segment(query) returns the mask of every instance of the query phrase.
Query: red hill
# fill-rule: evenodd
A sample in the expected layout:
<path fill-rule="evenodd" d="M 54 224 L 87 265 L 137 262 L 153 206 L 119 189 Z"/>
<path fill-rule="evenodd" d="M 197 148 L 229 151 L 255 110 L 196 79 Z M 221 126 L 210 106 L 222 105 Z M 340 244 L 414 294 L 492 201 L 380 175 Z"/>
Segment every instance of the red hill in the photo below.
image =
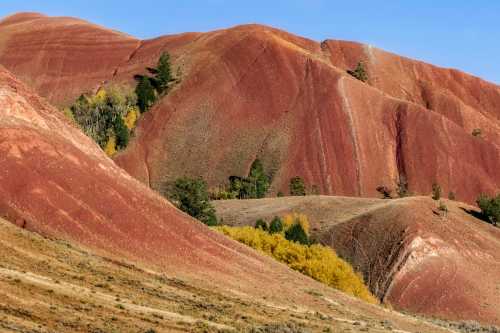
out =
<path fill-rule="evenodd" d="M 85 91 L 95 89 L 106 81 L 133 83 L 133 75 L 154 64 L 163 50 L 172 53 L 175 68 L 182 72 L 182 82 L 142 119 L 132 145 L 115 160 L 132 175 L 155 189 L 181 175 L 202 176 L 213 186 L 221 185 L 231 175 L 245 175 L 254 159 L 259 157 L 273 176 L 272 189 L 286 191 L 290 177 L 301 175 L 309 186 L 316 185 L 323 194 L 373 196 L 378 185 L 394 186 L 401 176 L 407 178 L 411 192 L 428 194 L 433 183 L 438 182 L 446 194 L 452 190 L 460 200 L 472 202 L 480 192 L 494 193 L 500 186 L 499 164 L 500 160 L 500 87 L 456 70 L 444 69 L 388 53 L 366 45 L 341 41 L 315 42 L 267 27 L 251 25 L 206 33 L 190 33 L 143 41 L 75 19 L 21 14 L 0 22 L 0 62 L 54 103 L 65 104 Z M 346 69 L 354 67 L 359 60 L 365 62 L 370 80 L 365 84 L 346 74 Z M 482 137 L 472 137 L 474 128 L 482 129 Z"/>

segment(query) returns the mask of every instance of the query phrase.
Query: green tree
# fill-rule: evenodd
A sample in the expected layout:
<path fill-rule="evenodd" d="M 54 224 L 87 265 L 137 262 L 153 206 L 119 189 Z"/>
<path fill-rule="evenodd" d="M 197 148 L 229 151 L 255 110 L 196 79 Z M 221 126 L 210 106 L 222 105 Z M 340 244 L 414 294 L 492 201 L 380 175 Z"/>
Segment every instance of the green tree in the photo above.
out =
<path fill-rule="evenodd" d="M 439 184 L 435 183 L 433 183 L 432 188 L 432 199 L 437 201 L 440 200 L 441 196 L 441 188 Z"/>
<path fill-rule="evenodd" d="M 290 195 L 295 196 L 305 196 L 306 194 L 305 188 L 304 181 L 301 177 L 297 176 L 290 179 L 289 189 L 290 191 Z"/>
<path fill-rule="evenodd" d="M 481 210 L 483 217 L 489 222 L 494 225 L 498 225 L 500 222 L 500 193 L 495 197 L 490 197 L 486 195 L 481 194 L 476 202 L 478 206 Z"/>
<path fill-rule="evenodd" d="M 269 228 L 269 233 L 273 234 L 277 233 L 281 233 L 283 230 L 283 223 L 280 217 L 275 216 L 271 222 Z"/>
<path fill-rule="evenodd" d="M 260 229 L 266 231 L 268 231 L 268 226 L 265 220 L 261 219 L 258 219 L 256 222 L 255 227 L 256 229 Z"/>
<path fill-rule="evenodd" d="M 138 84 L 136 88 L 135 92 L 137 96 L 137 104 L 141 112 L 146 112 L 155 102 L 156 98 L 153 86 L 150 79 L 146 76 L 141 76 Z"/>
<path fill-rule="evenodd" d="M 354 70 L 347 70 L 347 73 L 359 80 L 363 82 L 366 82 L 368 79 L 368 75 L 365 68 L 364 63 L 361 61 L 360 60 Z"/>
<path fill-rule="evenodd" d="M 171 71 L 170 56 L 168 52 L 163 52 L 160 57 L 156 68 L 148 68 L 149 72 L 153 74 L 154 84 L 157 91 L 160 95 L 168 89 L 170 83 L 173 79 Z"/>
<path fill-rule="evenodd" d="M 310 243 L 307 234 L 300 223 L 295 223 L 289 228 L 285 231 L 285 238 L 290 241 L 297 242 L 304 245 L 308 245 Z"/>
<path fill-rule="evenodd" d="M 129 131 L 122 117 L 116 117 L 115 119 L 114 126 L 114 130 L 116 137 L 116 144 L 119 149 L 123 149 L 128 145 L 129 139 Z"/>
<path fill-rule="evenodd" d="M 257 159 L 252 163 L 249 174 L 247 178 L 251 186 L 250 190 L 251 198 L 264 198 L 269 188 L 269 177 L 265 174 L 263 165 L 259 159 Z"/>
<path fill-rule="evenodd" d="M 201 179 L 180 178 L 175 181 L 173 189 L 169 196 L 171 198 L 178 208 L 207 225 L 212 226 L 217 225 L 217 220 L 215 214 L 215 210 L 209 199 L 209 195 L 207 189 L 207 185 L 205 181 Z"/>

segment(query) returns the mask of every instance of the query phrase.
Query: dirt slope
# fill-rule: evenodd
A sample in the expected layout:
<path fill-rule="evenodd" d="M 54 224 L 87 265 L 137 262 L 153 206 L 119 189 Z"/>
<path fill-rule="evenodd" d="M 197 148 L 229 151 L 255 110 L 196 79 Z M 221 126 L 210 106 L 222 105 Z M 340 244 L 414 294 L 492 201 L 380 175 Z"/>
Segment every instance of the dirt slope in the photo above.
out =
<path fill-rule="evenodd" d="M 322 194 L 374 196 L 377 185 L 394 186 L 399 176 L 406 176 L 413 192 L 428 194 L 433 182 L 439 182 L 445 192 L 454 191 L 462 201 L 473 202 L 480 192 L 494 193 L 500 186 L 500 113 L 500 87 L 455 70 L 444 69 L 394 55 L 366 45 L 341 41 L 314 42 L 268 27 L 250 25 L 200 34 L 190 33 L 142 41 L 74 19 L 45 17 L 33 14 L 19 14 L 0 21 L 0 62 L 18 76 L 55 104 L 62 104 L 110 80 L 132 84 L 134 75 L 155 63 L 163 50 L 173 55 L 175 72 L 181 71 L 182 82 L 141 121 L 132 145 L 115 160 L 133 176 L 157 190 L 180 175 L 202 176 L 213 186 L 221 185 L 231 175 L 245 175 L 255 157 L 260 157 L 273 177 L 273 191 L 287 191 L 288 180 L 295 175 L 303 176 L 309 186 L 316 185 Z M 354 67 L 359 60 L 365 61 L 370 78 L 367 85 L 346 75 L 345 69 Z M 482 130 L 482 138 L 471 137 L 474 127 Z"/>
<path fill-rule="evenodd" d="M 307 213 L 311 222 L 313 235 L 322 243 L 332 247 L 362 272 L 372 291 L 385 301 L 400 309 L 429 316 L 436 316 L 452 320 L 475 320 L 491 324 L 500 325 L 500 285 L 498 281 L 500 274 L 500 229 L 477 219 L 465 211 L 473 208 L 463 203 L 446 201 L 449 212 L 445 217 L 440 216 L 435 202 L 427 197 L 415 197 L 391 200 L 347 198 L 341 197 L 312 196 L 269 199 L 216 201 L 217 214 L 223 218 L 224 224 L 239 225 L 254 225 L 258 218 L 270 219 L 293 211 Z"/>
<path fill-rule="evenodd" d="M 224 325 L 239 331 L 253 325 L 294 320 L 315 332 L 331 327 L 336 331 L 349 327 L 354 331 L 369 328 L 381 332 L 385 330 L 383 319 L 389 320 L 391 327 L 414 333 L 424 325 L 430 333 L 442 331 L 437 328 L 379 307 L 365 304 L 290 270 L 286 267 L 214 232 L 179 211 L 162 198 L 117 167 L 94 143 L 69 123 L 59 111 L 52 107 L 0 67 L 0 215 L 21 228 L 15 228 L 0 220 L 0 322 L 3 331 L 28 332 L 88 332 L 91 327 L 94 332 L 116 328 L 128 333 L 151 326 L 157 327 L 159 332 L 191 329 L 201 319 L 208 321 L 199 325 L 214 331 Z M 84 251 L 32 235 L 29 231 L 83 246 Z M 167 280 L 158 279 L 158 274 L 165 275 Z M 134 262 L 125 265 L 121 261 Z"/>

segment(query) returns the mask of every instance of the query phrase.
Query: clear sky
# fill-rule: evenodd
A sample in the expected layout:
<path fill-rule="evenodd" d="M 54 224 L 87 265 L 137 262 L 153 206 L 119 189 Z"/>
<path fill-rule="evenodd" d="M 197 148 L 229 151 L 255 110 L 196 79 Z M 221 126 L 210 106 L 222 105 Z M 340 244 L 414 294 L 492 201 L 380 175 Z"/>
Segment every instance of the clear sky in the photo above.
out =
<path fill-rule="evenodd" d="M 76 16 L 142 38 L 189 31 L 207 31 L 247 23 L 261 23 L 284 29 L 290 32 L 321 41 L 328 38 L 361 41 L 386 50 L 441 66 L 457 68 L 500 84 L 500 0 L 425 0 L 414 1 L 394 0 L 351 1 L 321 0 L 197 0 L 159 1 L 141 0 L 0 0 L 0 17 L 21 11 L 36 11 L 51 15 Z"/>

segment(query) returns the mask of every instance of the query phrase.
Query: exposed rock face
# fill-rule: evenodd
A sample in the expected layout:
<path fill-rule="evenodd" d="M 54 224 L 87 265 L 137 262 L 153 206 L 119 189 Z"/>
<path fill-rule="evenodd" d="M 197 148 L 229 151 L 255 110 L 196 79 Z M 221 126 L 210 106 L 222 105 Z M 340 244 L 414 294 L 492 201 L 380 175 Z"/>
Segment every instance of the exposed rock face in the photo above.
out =
<path fill-rule="evenodd" d="M 396 308 L 412 312 L 454 320 L 474 320 L 500 326 L 500 292 L 498 288 L 498 277 L 500 273 L 500 230 L 475 218 L 465 211 L 473 208 L 463 203 L 446 201 L 449 212 L 444 216 L 438 211 L 436 202 L 427 197 L 415 197 L 393 200 L 316 196 L 292 197 L 253 200 L 229 200 L 216 202 L 217 213 L 225 223 L 232 225 L 254 225 L 257 219 L 262 218 L 269 221 L 275 216 L 280 216 L 292 212 L 302 212 L 308 216 L 313 236 L 322 243 L 330 246 L 362 272 L 373 293 Z"/>
<path fill-rule="evenodd" d="M 77 303 L 100 307 L 96 313 L 124 318 L 112 326 L 135 332 L 145 324 L 139 319 L 153 314 L 162 319 L 161 328 L 170 331 L 188 330 L 197 324 L 196 314 L 185 315 L 185 307 L 202 306 L 214 315 L 202 315 L 218 321 L 220 311 L 227 313 L 223 307 L 233 304 L 246 308 L 224 325 L 208 322 L 215 329 L 250 326 L 253 315 L 260 318 L 254 322 L 267 322 L 272 318 L 294 318 L 322 313 L 313 321 L 304 321 L 304 326 L 314 332 L 322 332 L 325 325 L 357 331 L 369 327 L 383 330 L 381 319 L 389 320 L 392 328 L 413 332 L 424 329 L 428 332 L 445 332 L 438 327 L 352 298 L 290 270 L 277 262 L 210 230 L 179 211 L 158 195 L 123 171 L 59 112 L 0 67 L 0 256 L 2 260 L 0 271 L 2 330 L 13 331 L 45 328 L 65 332 L 84 331 L 83 322 L 89 327 L 111 326 L 98 319 L 91 318 L 75 308 Z M 4 218 L 27 230 L 71 242 L 52 242 L 6 226 Z M 97 285 L 107 278 L 112 287 L 120 288 L 120 283 L 126 283 L 120 291 L 120 301 Z M 222 304 L 204 303 L 206 289 Z M 54 316 L 53 305 L 63 307 L 64 321 Z M 140 299 L 138 304 L 133 298 L 134 292 Z M 92 253 L 80 249 L 81 244 Z M 166 275 L 163 281 L 158 274 Z"/>
<path fill-rule="evenodd" d="M 402 175 L 408 180 L 410 191 L 425 194 L 430 192 L 432 183 L 439 182 L 445 195 L 452 190 L 461 201 L 473 202 L 480 192 L 494 193 L 500 186 L 500 87 L 455 70 L 444 69 L 401 57 L 362 44 L 340 41 L 315 42 L 262 26 L 243 26 L 202 34 L 194 33 L 163 37 L 143 42 L 79 21 L 80 29 L 100 32 L 93 34 L 74 31 L 71 36 L 77 40 L 90 35 L 85 58 L 71 41 L 54 43 L 63 39 L 66 19 L 42 18 L 23 15 L 9 18 L 0 24 L 3 38 L 0 49 L 0 62 L 27 82 L 51 74 L 46 87 L 33 84 L 38 91 L 55 103 L 61 103 L 107 80 L 131 83 L 133 75 L 154 64 L 163 50 L 173 54 L 174 68 L 182 71 L 182 81 L 142 119 L 131 146 L 116 158 L 117 163 L 135 177 L 156 189 L 182 175 L 204 177 L 212 187 L 224 183 L 230 175 L 245 175 L 254 159 L 259 157 L 273 177 L 272 190 L 287 192 L 289 179 L 299 174 L 309 186 L 315 185 L 324 194 L 376 196 L 375 188 L 380 185 L 393 187 Z M 39 50 L 39 44 L 21 39 L 30 37 L 32 22 L 44 22 L 51 33 L 38 34 L 36 40 L 64 48 L 63 54 Z M 67 89 L 57 66 L 36 67 L 41 56 L 48 65 L 72 58 L 78 63 L 67 67 L 73 79 Z M 346 74 L 345 69 L 354 67 L 358 61 L 365 61 L 369 76 L 368 84 L 358 81 Z M 18 59 L 16 48 L 26 48 L 33 59 Z M 483 134 L 481 138 L 471 136 L 473 128 L 480 128 Z M 102 42 L 101 34 L 118 43 Z M 93 46 L 103 52 L 94 56 Z M 94 61 L 101 56 L 107 61 Z"/>

